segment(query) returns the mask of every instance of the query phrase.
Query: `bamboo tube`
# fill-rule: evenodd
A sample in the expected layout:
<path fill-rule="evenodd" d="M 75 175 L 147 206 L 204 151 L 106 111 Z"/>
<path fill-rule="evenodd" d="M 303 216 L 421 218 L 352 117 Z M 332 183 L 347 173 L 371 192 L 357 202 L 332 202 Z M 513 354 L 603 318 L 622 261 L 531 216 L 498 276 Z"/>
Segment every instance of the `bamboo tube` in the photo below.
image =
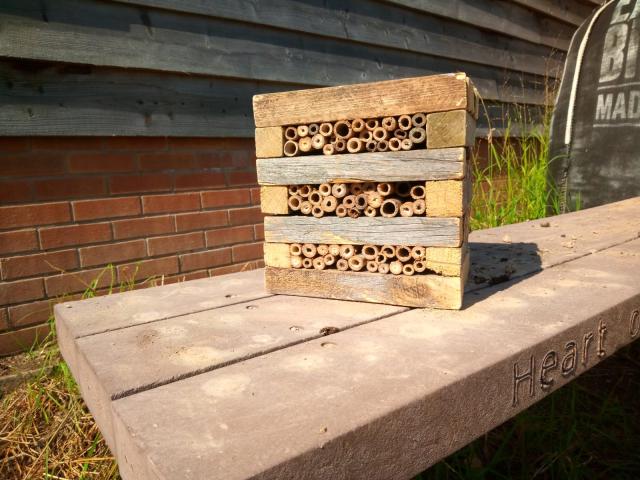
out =
<path fill-rule="evenodd" d="M 353 131 L 350 123 L 346 120 L 339 120 L 334 125 L 334 131 L 335 135 L 339 138 L 345 139 L 349 139 L 353 135 Z"/>
<path fill-rule="evenodd" d="M 314 136 L 319 133 L 319 125 L 316 123 L 310 123 L 308 127 L 308 134 L 313 137 Z"/>
<path fill-rule="evenodd" d="M 308 126 L 306 125 L 299 125 L 297 128 L 297 133 L 300 138 L 308 136 L 309 132 Z"/>
<path fill-rule="evenodd" d="M 302 264 L 303 268 L 308 269 L 314 268 L 313 267 L 313 262 L 311 258 L 304 258 L 302 262 Z"/>
<path fill-rule="evenodd" d="M 311 212 L 312 214 L 315 218 L 319 218 L 323 217 L 325 212 L 324 211 L 321 206 L 317 205 L 314 205 Z"/>
<path fill-rule="evenodd" d="M 347 142 L 347 151 L 350 153 L 358 153 L 363 149 L 365 144 L 362 140 L 358 138 L 352 137 Z"/>
<path fill-rule="evenodd" d="M 335 261 L 336 261 L 335 256 L 329 253 L 325 255 L 324 255 L 323 259 L 326 266 L 330 266 L 334 265 Z"/>
<path fill-rule="evenodd" d="M 406 263 L 408 264 L 404 264 L 402 270 L 403 274 L 406 275 L 410 276 L 414 274 L 415 272 L 414 265 L 410 263 Z"/>
<path fill-rule="evenodd" d="M 329 246 L 326 244 L 319 244 L 317 247 L 317 255 L 322 256 L 326 255 L 329 251 Z"/>
<path fill-rule="evenodd" d="M 395 257 L 396 253 L 395 254 L 395 249 L 396 248 L 391 245 L 383 245 L 380 251 L 387 259 L 391 259 Z"/>
<path fill-rule="evenodd" d="M 322 270 L 325 268 L 325 264 L 324 259 L 323 257 L 317 257 L 313 259 L 313 267 L 318 270 Z"/>
<path fill-rule="evenodd" d="M 393 138 L 389 139 L 388 144 L 389 150 L 393 151 L 397 151 L 401 150 L 401 140 L 397 138 Z"/>
<path fill-rule="evenodd" d="M 365 143 L 370 141 L 373 140 L 373 135 L 371 131 L 367 130 L 364 130 L 359 133 L 359 138 L 363 140 Z"/>
<path fill-rule="evenodd" d="M 366 262 L 366 268 L 369 272 L 373 273 L 377 272 L 378 268 L 378 264 L 377 262 L 373 260 L 370 260 Z"/>
<path fill-rule="evenodd" d="M 362 132 L 365 128 L 365 122 L 360 118 L 355 118 L 351 123 L 352 130 L 355 132 Z"/>
<path fill-rule="evenodd" d="M 379 126 L 379 121 L 376 119 L 367 119 L 365 123 L 365 125 L 366 129 L 372 131 Z"/>
<path fill-rule="evenodd" d="M 415 261 L 413 265 L 414 265 L 414 269 L 416 273 L 421 273 L 425 271 L 426 269 L 426 265 L 424 261 L 420 260 L 421 261 Z"/>
<path fill-rule="evenodd" d="M 396 129 L 394 132 L 394 137 L 400 140 L 402 140 L 406 138 L 407 136 L 407 131 L 400 129 Z"/>
<path fill-rule="evenodd" d="M 347 208 L 343 205 L 341 204 L 337 206 L 335 212 L 338 217 L 342 218 L 347 216 L 348 212 Z"/>
<path fill-rule="evenodd" d="M 323 149 L 326 143 L 326 137 L 325 137 L 320 134 L 316 133 L 311 139 L 312 147 L 315 149 Z"/>
<path fill-rule="evenodd" d="M 359 210 L 356 208 L 350 208 L 352 209 L 348 209 L 347 215 L 351 218 L 358 218 L 360 215 L 360 210 Z"/>
<path fill-rule="evenodd" d="M 321 203 L 321 208 L 325 211 L 323 212 L 331 213 L 335 211 L 337 207 L 338 203 L 337 199 L 333 196 L 329 195 L 329 196 L 323 198 L 322 202 Z"/>
<path fill-rule="evenodd" d="M 347 259 L 341 258 L 336 261 L 336 268 L 340 271 L 347 271 L 349 268 L 348 261 L 346 260 Z"/>
<path fill-rule="evenodd" d="M 337 198 L 342 198 L 346 196 L 348 191 L 347 186 L 346 184 L 342 183 L 337 183 L 332 185 L 331 192 L 332 195 Z"/>
<path fill-rule="evenodd" d="M 286 156 L 291 157 L 295 156 L 298 152 L 299 148 L 298 149 L 298 144 L 297 142 L 292 140 L 288 140 L 284 145 L 283 147 L 283 151 L 285 155 Z"/>
<path fill-rule="evenodd" d="M 426 139 L 426 132 L 424 128 L 419 127 L 415 127 L 410 130 L 409 134 L 409 138 L 413 144 L 418 144 L 424 142 Z"/>
<path fill-rule="evenodd" d="M 334 145 L 328 143 L 323 146 L 323 154 L 328 155 L 332 155 L 336 152 L 335 151 Z"/>
<path fill-rule="evenodd" d="M 299 211 L 302 203 L 302 199 L 303 198 L 298 195 L 291 195 L 288 199 L 288 204 L 289 208 L 293 211 Z"/>
<path fill-rule="evenodd" d="M 406 131 L 411 129 L 412 128 L 412 124 L 411 117 L 408 115 L 401 115 L 398 119 L 398 125 L 399 129 L 404 130 Z"/>
<path fill-rule="evenodd" d="M 424 185 L 413 185 L 415 186 L 411 187 L 410 194 L 411 197 L 416 200 L 419 199 L 424 199 L 425 197 L 425 189 Z"/>
<path fill-rule="evenodd" d="M 389 273 L 389 264 L 383 263 L 382 264 L 378 264 L 378 273 L 386 274 Z"/>
<path fill-rule="evenodd" d="M 362 183 L 356 182 L 354 183 L 349 184 L 350 193 L 354 195 L 358 195 L 364 191 Z"/>
<path fill-rule="evenodd" d="M 307 198 L 309 195 L 311 191 L 311 189 L 309 185 L 301 185 L 303 186 L 299 186 L 297 194 L 304 198 Z"/>
<path fill-rule="evenodd" d="M 386 130 L 382 127 L 377 127 L 372 131 L 373 139 L 376 141 L 384 140 L 387 138 L 388 134 L 387 130 Z"/>
<path fill-rule="evenodd" d="M 401 274 L 402 272 L 402 263 L 398 261 L 392 261 L 389 265 L 389 269 L 392 274 L 397 275 Z"/>
<path fill-rule="evenodd" d="M 292 256 L 290 257 L 290 261 L 291 267 L 295 268 L 297 269 L 302 267 L 303 258 L 297 255 L 296 256 Z"/>
<path fill-rule="evenodd" d="M 318 188 L 318 193 L 319 191 L 320 195 L 325 197 L 331 195 L 331 193 L 332 189 L 331 184 L 327 183 L 321 183 Z"/>
<path fill-rule="evenodd" d="M 414 211 L 413 213 L 414 207 L 413 202 L 403 202 L 400 207 L 400 215 L 403 217 L 409 217 L 413 216 Z"/>
<path fill-rule="evenodd" d="M 355 201 L 355 208 L 362 211 L 363 210 L 367 207 L 368 203 L 367 199 L 367 195 L 366 193 L 362 193 L 358 195 L 357 194 Z"/>
<path fill-rule="evenodd" d="M 326 123 L 321 123 L 319 127 L 319 133 L 324 136 L 326 137 L 330 137 L 332 135 L 333 131 L 333 127 L 331 123 L 325 122 Z"/>
<path fill-rule="evenodd" d="M 367 193 L 375 192 L 376 190 L 376 183 L 374 182 L 364 182 L 361 184 L 363 193 Z"/>
<path fill-rule="evenodd" d="M 364 212 L 365 216 L 370 217 L 376 217 L 378 212 L 377 209 L 369 205 L 367 205 L 364 210 Z"/>
<path fill-rule="evenodd" d="M 366 192 L 367 197 L 368 205 L 374 208 L 379 208 L 382 204 L 383 198 L 381 194 L 376 191 L 372 191 L 374 192 Z"/>
<path fill-rule="evenodd" d="M 362 247 L 362 254 L 365 259 L 370 260 L 375 260 L 377 256 L 378 256 L 380 252 L 379 248 L 375 245 L 367 244 Z"/>
<path fill-rule="evenodd" d="M 316 246 L 310 243 L 306 243 L 302 245 L 302 254 L 307 258 L 312 258 L 316 256 L 317 250 Z"/>
<path fill-rule="evenodd" d="M 322 196 L 318 190 L 314 188 L 311 192 L 308 197 L 308 199 L 312 204 L 313 205 L 320 205 L 320 204 L 322 200 Z"/>
<path fill-rule="evenodd" d="M 396 118 L 392 117 L 384 117 L 382 120 L 381 124 L 384 129 L 390 132 L 395 130 L 397 126 Z"/>
<path fill-rule="evenodd" d="M 313 205 L 308 200 L 302 202 L 300 208 L 300 212 L 305 215 L 309 215 L 312 211 Z"/>
<path fill-rule="evenodd" d="M 371 140 L 366 143 L 365 148 L 368 152 L 375 152 L 377 149 L 377 142 Z"/>
<path fill-rule="evenodd" d="M 354 255 L 348 259 L 349 268 L 354 271 L 359 271 L 363 269 L 365 265 L 365 261 L 361 255 Z"/>
<path fill-rule="evenodd" d="M 412 125 L 415 127 L 424 127 L 426 124 L 426 115 L 423 113 L 415 113 L 411 118 Z"/>
<path fill-rule="evenodd" d="M 307 152 L 311 151 L 312 147 L 311 137 L 306 136 L 305 137 L 301 137 L 298 141 L 298 147 L 301 152 L 307 153 Z"/>
<path fill-rule="evenodd" d="M 410 139 L 406 138 L 401 141 L 401 148 L 406 151 L 411 150 L 413 146 L 413 142 Z"/>
<path fill-rule="evenodd" d="M 380 252 L 376 257 L 375 259 L 378 264 L 387 262 L 387 258 L 384 254 Z"/>
<path fill-rule="evenodd" d="M 406 262 L 410 260 L 411 260 L 412 256 L 411 255 L 411 250 L 409 247 L 405 246 L 397 246 L 395 250 L 395 255 L 398 261 L 402 262 Z"/>
<path fill-rule="evenodd" d="M 333 244 L 329 245 L 329 253 L 334 256 L 337 257 L 340 255 L 340 246 L 336 244 Z"/>
<path fill-rule="evenodd" d="M 355 253 L 355 249 L 353 245 L 341 245 L 340 248 L 340 254 L 341 258 L 348 259 L 352 257 Z"/>
<path fill-rule="evenodd" d="M 405 198 L 410 196 L 411 189 L 411 185 L 407 182 L 398 182 L 396 185 L 396 192 L 398 196 Z"/>
<path fill-rule="evenodd" d="M 300 256 L 302 253 L 302 245 L 298 243 L 291 243 L 289 247 L 289 251 L 291 255 L 296 256 Z"/>
<path fill-rule="evenodd" d="M 298 193 L 298 189 L 299 189 L 298 185 L 291 185 L 289 186 L 288 187 L 288 191 L 289 195 L 297 195 Z"/>
<path fill-rule="evenodd" d="M 346 142 L 345 140 L 341 138 L 337 138 L 333 144 L 335 152 L 344 152 L 346 149 Z"/>
<path fill-rule="evenodd" d="M 393 184 L 385 182 L 382 182 L 377 184 L 377 191 L 380 195 L 384 197 L 389 195 L 393 193 L 394 191 Z"/>
<path fill-rule="evenodd" d="M 389 147 L 388 142 L 389 141 L 382 139 L 384 140 L 379 140 L 377 143 L 376 150 L 382 152 L 383 152 L 387 151 Z"/>
<path fill-rule="evenodd" d="M 422 215 L 424 214 L 426 210 L 426 206 L 425 201 L 424 199 L 418 199 L 413 202 L 414 215 Z"/>
<path fill-rule="evenodd" d="M 348 195 L 343 198 L 342 204 L 345 208 L 349 209 L 355 207 L 356 196 L 354 195 Z"/>
<path fill-rule="evenodd" d="M 296 127 L 290 126 L 290 127 L 285 128 L 284 135 L 287 140 L 296 140 L 298 139 L 298 135 Z"/>
<path fill-rule="evenodd" d="M 396 199 L 386 199 L 382 204 L 380 208 L 380 212 L 382 217 L 388 218 L 397 216 L 398 214 L 401 202 Z"/>
<path fill-rule="evenodd" d="M 411 250 L 411 255 L 414 260 L 420 260 L 424 259 L 426 252 L 426 251 L 425 247 L 419 246 L 414 246 Z"/>

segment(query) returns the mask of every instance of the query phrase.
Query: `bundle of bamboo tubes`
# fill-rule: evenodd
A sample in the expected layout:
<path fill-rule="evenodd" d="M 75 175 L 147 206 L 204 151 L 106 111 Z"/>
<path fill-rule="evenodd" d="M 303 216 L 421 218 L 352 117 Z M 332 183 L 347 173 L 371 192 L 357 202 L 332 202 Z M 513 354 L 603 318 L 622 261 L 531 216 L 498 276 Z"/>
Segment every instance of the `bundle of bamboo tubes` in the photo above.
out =
<path fill-rule="evenodd" d="M 427 117 L 425 113 L 416 113 L 412 115 L 404 115 L 365 119 L 341 120 L 335 122 L 315 123 L 284 127 L 283 131 L 284 137 L 283 153 L 289 157 L 321 151 L 326 155 L 345 153 L 377 152 L 408 150 L 426 146 L 426 125 Z"/>
<path fill-rule="evenodd" d="M 409 275 L 433 273 L 426 268 L 426 248 L 422 246 L 364 245 L 313 244 L 309 243 L 304 244 L 294 243 L 289 245 L 289 250 L 291 267 L 298 269 L 314 269 L 318 270 L 335 269 L 342 271 L 350 270 L 358 272 L 385 273 Z"/>
<path fill-rule="evenodd" d="M 370 217 L 380 216 L 385 217 L 424 215 L 426 210 L 425 197 L 425 182 L 364 182 L 362 183 L 341 183 L 313 185 L 293 185 L 288 187 L 288 208 L 293 212 L 298 212 L 303 215 L 312 215 L 317 218 L 327 215 L 356 218 L 362 215 Z"/>

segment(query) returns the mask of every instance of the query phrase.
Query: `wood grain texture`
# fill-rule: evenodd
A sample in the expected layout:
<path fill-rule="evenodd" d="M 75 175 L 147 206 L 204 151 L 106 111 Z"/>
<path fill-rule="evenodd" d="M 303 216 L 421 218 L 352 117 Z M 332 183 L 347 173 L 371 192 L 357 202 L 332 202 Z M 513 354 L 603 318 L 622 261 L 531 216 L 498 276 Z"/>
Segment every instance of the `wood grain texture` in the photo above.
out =
<path fill-rule="evenodd" d="M 288 190 L 286 186 L 261 186 L 260 190 L 261 194 L 261 211 L 266 214 L 285 215 L 289 213 L 288 204 Z"/>
<path fill-rule="evenodd" d="M 426 248 L 425 261 L 427 269 L 431 270 L 440 275 L 461 277 L 463 273 L 463 261 L 469 254 L 469 250 L 467 244 L 459 248 L 441 247 L 430 247 Z"/>
<path fill-rule="evenodd" d="M 282 127 L 265 127 L 263 128 L 255 128 L 256 157 L 259 158 L 283 157 L 283 131 Z"/>
<path fill-rule="evenodd" d="M 434 113 L 427 115 L 427 148 L 468 147 L 473 146 L 475 139 L 475 132 L 476 122 L 471 113 L 464 110 L 456 110 L 452 111 Z M 474 105 L 473 111 L 475 111 L 475 96 L 472 92 L 470 104 Z"/>
<path fill-rule="evenodd" d="M 389 182 L 394 181 L 461 179 L 466 175 L 466 152 L 464 148 L 452 148 L 450 149 L 424 149 L 401 152 L 381 152 L 332 155 L 333 156 L 318 155 L 295 157 L 286 157 L 274 159 L 258 159 L 256 163 L 258 183 L 265 185 L 289 185 L 309 183 L 375 181 Z"/>
<path fill-rule="evenodd" d="M 270 216 L 264 218 L 265 241 L 280 243 L 371 244 L 380 245 L 384 244 L 457 247 L 461 245 L 463 222 L 458 218 L 398 217 L 389 218 L 375 217 L 344 218 L 332 217 L 317 218 L 301 216 Z"/>
<path fill-rule="evenodd" d="M 425 193 L 426 215 L 430 217 L 461 217 L 467 212 L 470 201 L 469 188 L 466 186 L 472 182 L 465 180 L 443 180 L 441 181 L 428 181 L 425 185 Z"/>
<path fill-rule="evenodd" d="M 335 270 L 301 270 L 274 268 L 266 267 L 265 272 L 265 284 L 268 291 L 273 293 L 358 301 L 415 307 L 425 307 L 449 309 L 460 309 L 462 304 L 463 287 L 461 278 L 432 275 L 416 275 L 412 276 L 357 272 L 342 272 Z"/>
<path fill-rule="evenodd" d="M 284 243 L 263 243 L 265 265 L 270 267 L 285 268 L 291 268 L 291 262 L 289 249 L 289 245 Z"/>
<path fill-rule="evenodd" d="M 427 113 L 460 109 L 471 109 L 468 99 L 468 90 L 471 86 L 465 74 L 446 74 L 370 83 L 258 95 L 254 96 L 253 105 L 255 122 L 257 127 L 277 126 L 315 122 L 327 122 L 345 119 L 379 117 L 393 115 L 410 114 L 420 112 Z"/>

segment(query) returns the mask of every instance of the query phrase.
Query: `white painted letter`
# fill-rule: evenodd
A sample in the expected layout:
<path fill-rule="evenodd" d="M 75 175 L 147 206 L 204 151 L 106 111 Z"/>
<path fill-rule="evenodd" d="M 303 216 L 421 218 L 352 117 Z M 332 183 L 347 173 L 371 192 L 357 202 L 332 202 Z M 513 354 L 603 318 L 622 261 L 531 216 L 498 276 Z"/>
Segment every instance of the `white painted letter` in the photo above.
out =
<path fill-rule="evenodd" d="M 604 44 L 600 75 L 600 82 L 606 82 L 616 80 L 621 74 L 624 62 L 624 52 L 627 40 L 628 28 L 627 24 L 618 24 L 610 27 L 606 35 Z"/>

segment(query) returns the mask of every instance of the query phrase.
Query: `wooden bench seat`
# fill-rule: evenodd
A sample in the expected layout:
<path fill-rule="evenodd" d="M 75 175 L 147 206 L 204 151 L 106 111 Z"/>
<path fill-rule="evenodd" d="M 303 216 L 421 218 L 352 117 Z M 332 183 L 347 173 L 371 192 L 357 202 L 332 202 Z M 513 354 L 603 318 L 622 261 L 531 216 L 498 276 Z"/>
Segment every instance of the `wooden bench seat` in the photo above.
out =
<path fill-rule="evenodd" d="M 580 212 L 470 234 L 472 269 L 463 311 L 417 309 L 343 301 L 268 295 L 263 289 L 260 270 L 57 305 L 56 320 L 60 347 L 100 428 L 119 463 L 124 479 L 279 478 L 373 479 L 408 478 L 511 417 L 640 336 L 640 197 Z"/>

